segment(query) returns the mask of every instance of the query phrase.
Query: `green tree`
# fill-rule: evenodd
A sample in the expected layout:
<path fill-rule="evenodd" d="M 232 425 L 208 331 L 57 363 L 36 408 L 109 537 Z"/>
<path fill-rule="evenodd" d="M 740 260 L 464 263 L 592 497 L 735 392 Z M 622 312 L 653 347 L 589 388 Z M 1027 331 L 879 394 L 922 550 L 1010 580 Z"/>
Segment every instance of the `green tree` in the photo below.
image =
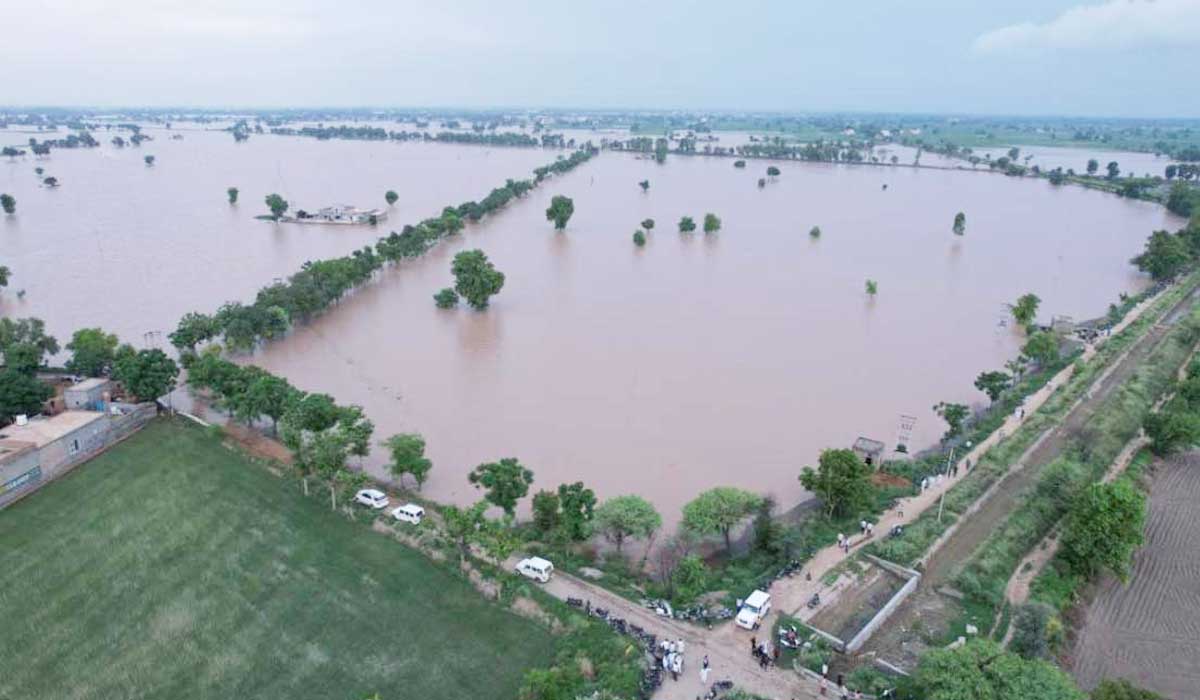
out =
<path fill-rule="evenodd" d="M 1094 176 L 1098 170 L 1099 164 L 1096 159 L 1089 159 L 1086 165 L 1086 171 L 1089 176 Z"/>
<path fill-rule="evenodd" d="M 275 220 L 278 220 L 285 214 L 289 207 L 289 203 L 276 193 L 266 195 L 265 202 L 271 213 L 271 217 Z"/>
<path fill-rule="evenodd" d="M 766 183 L 766 178 L 759 178 L 757 182 L 757 185 L 760 189 L 765 187 Z"/>
<path fill-rule="evenodd" d="M 953 649 L 940 647 L 923 655 L 912 678 L 912 686 L 919 691 L 922 700 L 1084 700 L 1084 695 L 1075 685 L 1071 677 L 1047 661 L 1025 659 L 1013 653 L 1004 651 L 993 641 L 974 638 L 964 646 Z"/>
<path fill-rule="evenodd" d="M 1077 496 L 1067 516 L 1061 542 L 1061 551 L 1064 559 L 1076 574 L 1089 578 L 1106 569 L 1123 581 L 1127 581 L 1132 555 L 1142 543 L 1146 512 L 1146 497 L 1128 478 L 1120 478 L 1113 482 L 1092 484 Z"/>
<path fill-rule="evenodd" d="M 389 206 L 394 205 L 398 199 L 398 194 L 393 190 L 388 190 L 385 194 L 385 200 Z"/>
<path fill-rule="evenodd" d="M 954 234 L 961 236 L 965 234 L 965 226 L 966 218 L 964 213 L 960 211 L 955 215 L 952 228 Z"/>
<path fill-rule="evenodd" d="M 768 177 L 772 179 L 772 180 L 777 177 L 782 173 L 779 168 L 775 166 L 769 166 L 766 171 Z"/>
<path fill-rule="evenodd" d="M 615 544 L 619 554 L 625 540 L 631 538 L 642 539 L 651 537 L 662 525 L 662 518 L 652 505 L 642 497 L 634 495 L 626 495 L 607 499 L 595 509 L 594 520 L 597 529 L 609 540 Z"/>
<path fill-rule="evenodd" d="M 451 270 L 456 280 L 455 289 L 475 309 L 487 308 L 490 298 L 501 290 L 505 281 L 504 273 L 497 271 L 482 250 L 476 249 L 457 253 L 453 260 Z"/>
<path fill-rule="evenodd" d="M 555 195 L 545 213 L 546 219 L 553 222 L 556 230 L 561 230 L 565 228 L 574 211 L 574 204 L 571 198 L 561 195 Z"/>
<path fill-rule="evenodd" d="M 1148 414 L 1143 421 L 1143 428 L 1150 441 L 1149 446 L 1152 452 L 1159 456 L 1166 456 L 1200 443 L 1200 414 L 1184 408 L 1169 405 L 1163 411 Z"/>
<path fill-rule="evenodd" d="M 1048 658 L 1054 646 L 1062 639 L 1062 624 L 1057 618 L 1053 607 L 1041 602 L 1034 601 L 1020 606 L 1013 617 L 1013 635 L 1010 645 L 1012 651 L 1027 659 L 1041 659 Z"/>
<path fill-rule="evenodd" d="M 0 317 L 0 355 L 8 369 L 32 375 L 43 364 L 45 356 L 57 354 L 59 350 L 59 344 L 55 338 L 46 334 L 44 321 L 36 318 L 17 319 Z"/>
<path fill-rule="evenodd" d="M 853 515 L 868 507 L 874 494 L 874 488 L 870 481 L 871 469 L 850 449 L 826 449 L 821 452 L 816 469 L 805 467 L 799 478 L 801 485 L 821 499 L 827 517 Z"/>
<path fill-rule="evenodd" d="M 336 510 L 339 482 L 346 471 L 349 454 L 349 445 L 345 434 L 337 429 L 324 430 L 307 435 L 305 455 L 312 472 L 325 481 L 330 493 L 331 510 Z"/>
<path fill-rule="evenodd" d="M 227 190 L 228 203 L 232 204 L 236 204 L 238 197 L 239 193 L 239 189 L 235 187 L 228 187 Z"/>
<path fill-rule="evenodd" d="M 1104 679 L 1094 688 L 1090 696 L 1090 700 L 1167 700 L 1163 695 L 1137 687 L 1125 679 Z"/>
<path fill-rule="evenodd" d="M 480 464 L 468 476 L 468 480 L 477 488 L 485 489 L 485 499 L 504 510 L 509 517 L 513 516 L 517 501 L 526 496 L 533 479 L 533 472 L 522 465 L 514 458 L 504 458 L 497 462 Z"/>
<path fill-rule="evenodd" d="M 17 415 L 35 415 L 41 412 L 42 404 L 55 393 L 49 385 L 39 381 L 32 375 L 9 368 L 0 369 L 0 426 L 9 422 Z"/>
<path fill-rule="evenodd" d="M 1022 349 L 1022 353 L 1037 363 L 1039 367 L 1047 367 L 1059 359 L 1059 340 L 1052 331 L 1040 331 L 1030 336 Z"/>
<path fill-rule="evenodd" d="M 1106 177 L 1110 180 L 1114 180 L 1120 175 L 1120 170 L 1117 161 L 1110 161 L 1106 167 L 1107 174 Z"/>
<path fill-rule="evenodd" d="M 155 155 L 144 155 L 144 161 L 147 166 L 153 166 L 155 162 Z"/>
<path fill-rule="evenodd" d="M 673 577 L 675 585 L 675 600 L 680 603 L 690 603 L 708 588 L 709 573 L 703 561 L 698 555 L 693 553 L 685 556 L 678 563 L 673 573 Z"/>
<path fill-rule="evenodd" d="M 641 247 L 645 245 L 646 241 L 646 237 L 643 231 L 637 230 L 633 233 L 632 240 L 636 246 Z"/>
<path fill-rule="evenodd" d="M 640 188 L 641 188 L 643 192 L 647 192 L 650 186 L 650 182 L 647 180 L 643 180 L 638 183 Z"/>
<path fill-rule="evenodd" d="M 189 312 L 182 317 L 177 326 L 176 330 L 169 334 L 168 338 L 174 347 L 181 351 L 194 351 L 196 345 L 216 337 L 220 331 L 219 325 L 214 317 L 196 312 Z"/>
<path fill-rule="evenodd" d="M 732 552 L 730 533 L 731 529 L 750 516 L 758 506 L 761 498 L 753 493 L 732 487 L 718 487 L 705 491 L 684 506 L 682 525 L 685 529 L 698 535 L 721 535 L 724 539 L 727 552 Z"/>
<path fill-rule="evenodd" d="M 404 475 L 411 475 L 417 483 L 418 491 L 422 488 L 433 465 L 430 459 L 425 456 L 426 442 L 421 435 L 414 433 L 393 435 L 382 443 L 389 451 L 391 455 L 391 460 L 388 464 L 390 473 L 402 484 Z"/>
<path fill-rule="evenodd" d="M 1184 238 L 1165 231 L 1154 231 L 1148 239 L 1143 253 L 1130 260 L 1140 270 L 1150 275 L 1154 280 L 1167 280 L 1174 277 L 1187 267 L 1191 260 L 1191 254 Z"/>
<path fill-rule="evenodd" d="M 706 213 L 704 219 L 704 223 L 703 225 L 705 234 L 720 231 L 722 224 L 720 218 L 711 213 Z"/>
<path fill-rule="evenodd" d="M 447 533 L 457 545 L 460 553 L 460 560 L 465 560 L 468 550 L 468 543 L 477 536 L 478 531 L 486 524 L 485 513 L 488 507 L 487 501 L 479 501 L 469 508 L 464 509 L 453 505 L 445 506 L 442 510 L 442 515 Z"/>
<path fill-rule="evenodd" d="M 733 166 L 736 168 L 746 168 L 746 161 L 740 159 L 734 161 Z"/>
<path fill-rule="evenodd" d="M 642 228 L 647 231 L 651 231 L 655 226 L 655 222 L 653 218 L 646 218 L 641 223 Z"/>
<path fill-rule="evenodd" d="M 293 404 L 300 399 L 300 392 L 290 385 L 287 380 L 264 371 L 257 375 L 246 385 L 245 390 L 239 400 L 244 413 L 255 417 L 265 415 L 272 420 L 272 433 L 278 435 L 279 422 Z"/>
<path fill-rule="evenodd" d="M 12 274 L 11 270 L 6 266 L 0 265 L 0 287 L 4 287 L 8 286 L 9 281 Z"/>
<path fill-rule="evenodd" d="M 678 228 L 681 233 L 688 233 L 692 232 L 696 229 L 696 225 L 693 219 L 688 216 L 684 216 L 679 220 Z"/>
<path fill-rule="evenodd" d="M 869 296 L 873 297 L 877 294 L 878 288 L 878 284 L 876 280 L 867 279 L 865 283 L 865 288 L 866 292 Z"/>
<path fill-rule="evenodd" d="M 558 487 L 558 494 L 562 510 L 562 524 L 567 535 L 572 541 L 582 541 L 590 535 L 590 525 L 594 516 L 594 510 L 597 500 L 593 491 L 585 487 L 582 482 L 576 482 L 572 484 L 563 484 Z"/>
<path fill-rule="evenodd" d="M 116 351 L 113 362 L 112 377 L 121 383 L 128 392 L 141 401 L 152 401 L 174 390 L 179 369 L 176 363 L 162 351 L 158 349 L 144 349 L 139 351 L 127 344 L 119 347 Z"/>
<path fill-rule="evenodd" d="M 72 373 L 92 377 L 102 376 L 112 365 L 119 341 L 116 335 L 105 333 L 101 328 L 86 328 L 75 331 L 70 342 L 65 347 L 73 354 L 66 364 L 66 369 Z"/>
<path fill-rule="evenodd" d="M 560 502 L 558 494 L 552 491 L 542 489 L 534 494 L 532 501 L 532 509 L 534 524 L 537 530 L 544 535 L 555 532 L 561 523 Z"/>
<path fill-rule="evenodd" d="M 1018 147 L 1011 147 L 1007 153 L 1008 156 L 1011 161 L 1015 161 L 1019 158 L 1020 150 Z"/>
<path fill-rule="evenodd" d="M 1017 303 L 1009 305 L 1010 311 L 1015 321 L 1020 325 L 1024 327 L 1028 326 L 1034 322 L 1041 301 L 1039 297 L 1032 293 L 1027 293 L 1018 298 Z"/>
<path fill-rule="evenodd" d="M 948 426 L 948 430 L 942 437 L 943 442 L 948 441 L 958 436 L 961 432 L 964 422 L 969 414 L 968 406 L 957 403 L 940 402 L 932 408 L 935 413 L 945 420 Z"/>
<path fill-rule="evenodd" d="M 11 195 L 3 192 L 0 196 L 0 206 L 6 214 L 14 214 L 16 207 L 16 199 Z"/>
<path fill-rule="evenodd" d="M 820 238 L 822 233 L 820 226 L 814 226 L 810 229 L 809 234 L 810 238 L 815 240 Z"/>
<path fill-rule="evenodd" d="M 437 307 L 443 309 L 449 309 L 455 307 L 459 302 L 459 295 L 454 289 L 446 287 L 442 289 L 433 296 Z"/>
<path fill-rule="evenodd" d="M 974 383 L 975 388 L 985 393 L 993 403 L 999 399 L 1003 392 L 1011 386 L 1012 378 L 1009 374 L 1001 371 L 986 371 L 979 374 Z"/>

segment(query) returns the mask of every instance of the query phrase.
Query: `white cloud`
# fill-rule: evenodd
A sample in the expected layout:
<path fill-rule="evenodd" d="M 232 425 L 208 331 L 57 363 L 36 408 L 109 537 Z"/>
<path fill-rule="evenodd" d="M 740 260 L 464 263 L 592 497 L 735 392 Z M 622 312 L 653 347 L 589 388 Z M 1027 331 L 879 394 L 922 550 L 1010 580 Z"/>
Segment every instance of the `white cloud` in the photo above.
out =
<path fill-rule="evenodd" d="M 1200 45 L 1200 0 L 1110 0 L 1102 4 L 1077 6 L 1066 11 L 1053 20 L 1042 24 L 1028 23 L 1015 24 L 990 31 L 976 38 L 973 45 L 976 52 L 987 53 L 1026 49 L 1102 49 L 1194 45 Z"/>

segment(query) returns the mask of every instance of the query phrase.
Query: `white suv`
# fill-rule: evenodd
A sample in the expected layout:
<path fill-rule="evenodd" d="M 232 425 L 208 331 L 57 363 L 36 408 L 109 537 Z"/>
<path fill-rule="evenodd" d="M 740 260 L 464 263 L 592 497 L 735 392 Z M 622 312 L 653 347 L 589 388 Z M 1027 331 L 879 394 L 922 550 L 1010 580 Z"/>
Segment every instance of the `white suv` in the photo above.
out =
<path fill-rule="evenodd" d="M 549 581 L 553 573 L 554 569 L 553 564 L 549 561 L 539 557 L 530 557 L 520 561 L 516 567 L 516 573 L 540 582 L 545 583 Z"/>
<path fill-rule="evenodd" d="M 769 594 L 760 590 L 755 590 L 743 603 L 735 619 L 737 625 L 749 630 L 758 629 L 762 622 L 767 616 L 771 607 L 771 600 Z"/>
<path fill-rule="evenodd" d="M 376 489 L 364 489 L 357 492 L 354 498 L 355 502 L 373 509 L 378 510 L 388 507 L 389 502 L 387 495 Z"/>

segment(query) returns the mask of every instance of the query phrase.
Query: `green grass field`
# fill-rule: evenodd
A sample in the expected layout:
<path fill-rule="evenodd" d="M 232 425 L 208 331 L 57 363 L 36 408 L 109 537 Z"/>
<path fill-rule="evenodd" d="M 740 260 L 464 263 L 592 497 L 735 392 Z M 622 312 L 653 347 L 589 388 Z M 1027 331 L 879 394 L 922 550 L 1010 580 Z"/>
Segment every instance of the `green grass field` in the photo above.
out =
<path fill-rule="evenodd" d="M 295 483 L 277 478 L 193 425 L 162 419 L 57 483 L 0 513 L 0 698 L 219 698 L 360 699 L 378 692 L 383 699 L 514 698 L 525 669 L 550 662 L 553 642 L 545 629 L 485 601 L 465 581 L 386 537 L 330 512 L 323 498 L 304 499 Z"/>

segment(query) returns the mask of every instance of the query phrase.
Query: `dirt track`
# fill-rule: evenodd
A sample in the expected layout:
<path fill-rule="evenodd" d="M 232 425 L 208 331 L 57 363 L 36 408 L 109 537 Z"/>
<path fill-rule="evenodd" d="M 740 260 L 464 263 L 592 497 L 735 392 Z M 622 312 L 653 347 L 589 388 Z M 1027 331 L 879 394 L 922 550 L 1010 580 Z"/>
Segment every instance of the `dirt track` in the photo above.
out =
<path fill-rule="evenodd" d="M 1128 587 L 1108 576 L 1101 584 L 1086 613 L 1074 652 L 1074 672 L 1082 687 L 1093 688 L 1103 677 L 1121 677 L 1176 700 L 1196 698 L 1200 685 L 1200 561 L 1193 551 L 1200 534 L 1200 454 L 1194 451 L 1159 464 L 1152 481 L 1145 545 L 1135 556 Z"/>

